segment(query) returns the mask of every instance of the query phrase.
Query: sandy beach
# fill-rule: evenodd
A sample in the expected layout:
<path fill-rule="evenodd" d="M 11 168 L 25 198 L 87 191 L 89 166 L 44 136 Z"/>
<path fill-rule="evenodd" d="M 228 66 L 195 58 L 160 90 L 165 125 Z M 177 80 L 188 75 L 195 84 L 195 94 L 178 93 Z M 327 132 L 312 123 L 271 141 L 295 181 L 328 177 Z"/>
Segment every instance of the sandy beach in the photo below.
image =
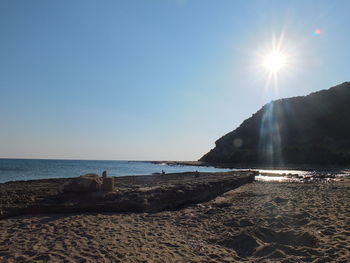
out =
<path fill-rule="evenodd" d="M 175 211 L 167 211 L 156 213 L 104 213 L 29 215 L 0 220 L 0 254 L 1 262 L 347 262 L 350 257 L 350 229 L 348 217 L 350 213 L 350 182 L 345 180 L 340 182 L 324 183 L 284 183 L 256 182 L 244 185 L 226 193 L 208 202 L 198 204 Z"/>
<path fill-rule="evenodd" d="M 0 0 L 0 263 L 295 263 L 350 263 L 350 0 L 291 0 L 230 0 L 216 1 L 204 0 L 112 1 L 62 0 L 56 1 Z"/>

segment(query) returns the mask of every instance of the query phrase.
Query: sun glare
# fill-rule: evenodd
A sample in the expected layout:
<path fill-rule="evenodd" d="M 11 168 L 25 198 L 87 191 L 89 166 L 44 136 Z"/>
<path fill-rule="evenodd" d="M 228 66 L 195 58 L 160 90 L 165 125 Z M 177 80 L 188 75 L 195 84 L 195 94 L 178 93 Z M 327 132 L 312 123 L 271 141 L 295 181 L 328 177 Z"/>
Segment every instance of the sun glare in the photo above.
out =
<path fill-rule="evenodd" d="M 271 73 L 276 73 L 282 69 L 286 64 L 287 60 L 286 61 L 286 57 L 283 53 L 276 51 L 274 51 L 264 57 L 264 61 L 263 63 L 266 69 Z"/>

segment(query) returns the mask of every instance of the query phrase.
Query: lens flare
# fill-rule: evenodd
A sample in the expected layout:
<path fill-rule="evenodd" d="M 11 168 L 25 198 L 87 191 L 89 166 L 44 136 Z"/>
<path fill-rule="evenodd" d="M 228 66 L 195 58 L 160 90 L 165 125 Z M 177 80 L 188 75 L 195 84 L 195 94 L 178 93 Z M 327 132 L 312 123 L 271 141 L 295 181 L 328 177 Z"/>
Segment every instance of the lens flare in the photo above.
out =
<path fill-rule="evenodd" d="M 286 78 L 289 72 L 295 64 L 295 52 L 288 42 L 284 41 L 284 32 L 283 30 L 279 36 L 273 34 L 272 39 L 272 44 L 259 51 L 259 60 L 258 64 L 261 71 L 266 79 L 264 90 L 265 93 L 269 93 L 269 97 L 274 99 L 280 95 L 278 93 L 280 88 L 279 81 L 280 78 Z M 283 127 L 281 123 L 283 116 L 283 110 L 279 104 L 272 101 L 263 107 L 263 113 L 261 117 L 259 139 L 258 149 L 259 163 L 265 164 L 272 167 L 275 166 L 283 165 L 283 149 L 281 132 Z"/>

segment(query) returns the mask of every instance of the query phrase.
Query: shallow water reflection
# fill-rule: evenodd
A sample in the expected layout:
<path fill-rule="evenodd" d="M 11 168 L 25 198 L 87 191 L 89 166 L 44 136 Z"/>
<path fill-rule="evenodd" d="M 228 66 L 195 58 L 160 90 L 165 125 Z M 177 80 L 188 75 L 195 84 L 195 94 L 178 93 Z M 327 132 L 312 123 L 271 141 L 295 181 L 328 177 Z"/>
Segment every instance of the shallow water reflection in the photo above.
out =
<path fill-rule="evenodd" d="M 331 171 L 316 171 L 294 170 L 258 170 L 259 175 L 255 176 L 255 180 L 259 181 L 272 182 L 301 182 L 305 183 L 310 182 L 326 182 L 337 181 L 345 177 L 350 177 L 350 170 L 346 169 L 345 170 Z"/>

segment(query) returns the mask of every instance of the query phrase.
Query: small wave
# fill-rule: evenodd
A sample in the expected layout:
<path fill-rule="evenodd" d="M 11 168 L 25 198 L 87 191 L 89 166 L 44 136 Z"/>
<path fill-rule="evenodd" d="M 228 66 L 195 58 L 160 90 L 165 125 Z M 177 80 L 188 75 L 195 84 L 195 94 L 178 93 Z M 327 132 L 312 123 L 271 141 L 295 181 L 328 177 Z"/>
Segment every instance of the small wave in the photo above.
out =
<path fill-rule="evenodd" d="M 26 171 L 26 169 L 22 168 L 5 167 L 0 167 L 0 173 L 1 171 L 6 172 L 11 172 L 9 171 L 13 172 L 17 172 Z"/>

